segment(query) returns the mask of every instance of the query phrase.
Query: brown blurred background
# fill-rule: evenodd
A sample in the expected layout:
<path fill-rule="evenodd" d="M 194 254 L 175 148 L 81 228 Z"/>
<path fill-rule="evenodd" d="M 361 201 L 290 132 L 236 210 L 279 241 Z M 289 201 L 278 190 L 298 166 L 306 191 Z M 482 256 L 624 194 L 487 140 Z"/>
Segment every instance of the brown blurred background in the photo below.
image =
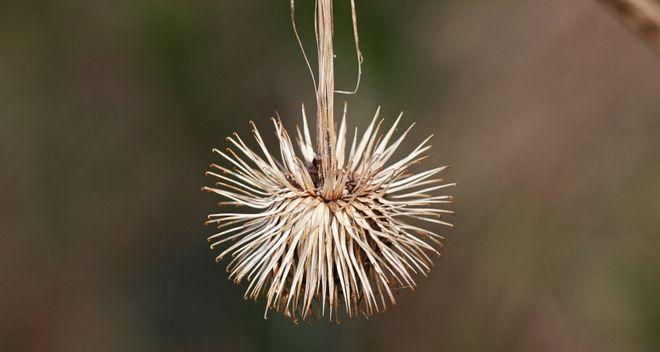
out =
<path fill-rule="evenodd" d="M 201 224 L 218 200 L 198 190 L 210 182 L 202 174 L 215 158 L 209 151 L 233 131 L 249 134 L 248 120 L 254 120 L 270 136 L 267 118 L 277 109 L 291 129 L 298 121 L 300 100 L 313 105 L 312 86 L 290 29 L 288 1 L 162 0 L 156 1 L 0 0 L 0 351 L 659 351 L 660 344 L 660 60 L 596 3 L 588 0 L 408 1 L 357 1 L 365 62 L 362 91 L 348 100 L 351 122 L 364 126 L 379 103 L 390 120 L 402 109 L 417 126 L 409 143 L 435 132 L 434 148 L 428 165 L 451 164 L 447 177 L 458 182 L 455 229 L 449 233 L 444 255 L 416 293 L 401 292 L 398 305 L 371 320 L 293 325 L 277 314 L 262 320 L 263 303 L 243 302 L 243 289 L 227 281 L 223 263 L 216 264 L 204 238 L 213 231 Z M 350 88 L 355 70 L 347 1 L 336 1 L 338 87 Z M 311 1 L 299 0 L 299 23 L 306 45 L 312 48 Z"/>

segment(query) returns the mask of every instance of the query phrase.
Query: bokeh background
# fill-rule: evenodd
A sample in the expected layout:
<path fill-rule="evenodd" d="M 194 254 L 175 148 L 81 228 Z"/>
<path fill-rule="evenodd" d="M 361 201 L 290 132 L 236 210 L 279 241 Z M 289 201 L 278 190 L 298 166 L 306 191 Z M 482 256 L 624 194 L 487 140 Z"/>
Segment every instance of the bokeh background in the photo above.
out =
<path fill-rule="evenodd" d="M 205 239 L 214 230 L 201 224 L 218 200 L 198 189 L 212 182 L 202 174 L 216 158 L 209 149 L 225 146 L 225 136 L 234 131 L 248 135 L 250 119 L 269 132 L 268 118 L 277 110 L 291 129 L 298 122 L 300 101 L 313 105 L 312 85 L 290 29 L 288 1 L 147 0 L 5 0 L 0 3 L 0 351 L 658 351 L 660 344 L 660 60 L 593 0 L 407 1 L 357 1 L 362 47 L 366 60 L 360 94 L 348 98 L 350 121 L 364 127 L 379 104 L 390 121 L 402 109 L 417 126 L 409 143 L 434 132 L 434 148 L 428 165 L 451 164 L 447 179 L 459 182 L 454 230 L 448 232 L 444 255 L 415 293 L 401 292 L 398 305 L 370 320 L 294 325 L 274 313 L 264 321 L 261 303 L 242 301 L 243 289 L 227 281 L 223 263 L 217 265 Z M 341 89 L 352 86 L 356 69 L 347 0 L 336 2 L 337 82 Z M 300 30 L 308 48 L 312 49 L 312 0 L 298 0 Z"/>

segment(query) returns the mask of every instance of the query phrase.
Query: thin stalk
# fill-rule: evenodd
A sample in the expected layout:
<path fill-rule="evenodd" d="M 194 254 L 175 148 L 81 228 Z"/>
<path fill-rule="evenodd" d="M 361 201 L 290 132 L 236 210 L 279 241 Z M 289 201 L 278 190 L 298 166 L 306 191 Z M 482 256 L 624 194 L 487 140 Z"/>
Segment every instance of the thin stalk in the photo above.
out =
<path fill-rule="evenodd" d="M 316 0 L 316 30 L 318 57 L 318 84 L 316 93 L 317 105 L 317 150 L 322 164 L 321 169 L 324 175 L 328 176 L 332 174 L 336 164 L 335 147 L 337 138 L 335 130 L 334 119 L 334 61 L 333 38 L 333 7 L 332 0 Z"/>

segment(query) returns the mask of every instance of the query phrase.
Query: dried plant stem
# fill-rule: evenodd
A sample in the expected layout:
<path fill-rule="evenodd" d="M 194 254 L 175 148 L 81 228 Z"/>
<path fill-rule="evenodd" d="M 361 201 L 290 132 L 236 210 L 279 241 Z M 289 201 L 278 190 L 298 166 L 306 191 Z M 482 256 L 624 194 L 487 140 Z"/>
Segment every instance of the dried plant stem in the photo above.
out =
<path fill-rule="evenodd" d="M 344 94 L 351 95 L 356 94 L 359 89 L 361 80 L 362 72 L 362 65 L 364 61 L 364 58 L 360 49 L 359 41 L 358 28 L 357 15 L 355 5 L 355 0 L 351 0 L 350 4 L 351 6 L 351 16 L 353 24 L 353 32 L 355 47 L 357 62 L 357 76 L 355 86 L 353 90 L 349 91 L 340 90 L 336 90 L 335 93 L 340 94 Z"/>
<path fill-rule="evenodd" d="M 420 224 L 424 222 L 453 227 L 444 217 L 454 212 L 443 207 L 453 204 L 453 196 L 438 193 L 457 184 L 445 182 L 439 175 L 447 166 L 419 172 L 412 169 L 427 157 L 431 136 L 398 160 L 394 158 L 412 127 L 395 137 L 401 118 L 401 113 L 388 130 L 384 129 L 379 107 L 363 134 L 355 129 L 351 139 L 347 123 L 346 104 L 337 131 L 334 124 L 334 94 L 354 94 L 359 87 L 363 59 L 359 47 L 355 1 L 350 0 L 356 53 L 358 64 L 357 80 L 353 91 L 335 91 L 333 39 L 333 0 L 315 0 L 315 26 L 318 60 L 318 74 L 316 78 L 295 26 L 295 0 L 290 0 L 293 30 L 314 83 L 317 102 L 317 133 L 315 146 L 303 106 L 303 126 L 296 129 L 298 149 L 279 118 L 272 118 L 280 150 L 271 152 L 254 124 L 252 132 L 258 148 L 251 147 L 236 133 L 227 138 L 231 146 L 225 150 L 213 149 L 227 165 L 212 164 L 208 174 L 216 179 L 214 186 L 202 188 L 223 197 L 222 205 L 235 205 L 237 210 L 209 214 L 207 224 L 217 225 L 217 232 L 209 237 L 211 248 L 226 246 L 215 259 L 228 258 L 227 270 L 235 283 L 248 282 L 245 299 L 266 298 L 264 318 L 270 310 L 279 311 L 292 320 L 313 320 L 326 316 L 339 322 L 340 317 L 370 316 L 396 303 L 394 294 L 398 289 L 416 287 L 415 276 L 429 274 L 433 262 L 430 255 L 438 254 L 444 237 Z"/>
<path fill-rule="evenodd" d="M 660 55 L 660 5 L 653 0 L 596 0 L 609 9 L 620 18 L 622 22 L 628 26 L 631 30 L 638 34 L 641 39 L 645 41 L 648 46 Z"/>
<path fill-rule="evenodd" d="M 332 0 L 315 0 L 315 28 L 318 59 L 318 83 L 297 29 L 295 17 L 295 0 L 290 0 L 291 20 L 293 31 L 311 76 L 315 88 L 317 103 L 317 123 L 316 146 L 320 164 L 320 172 L 326 176 L 331 175 L 336 170 L 337 160 L 334 152 L 337 141 L 337 137 L 334 124 L 334 94 L 356 94 L 359 88 L 362 72 L 362 65 L 364 58 L 360 50 L 355 0 L 350 1 L 356 55 L 358 67 L 355 86 L 352 91 L 340 90 L 335 90 L 334 81 L 333 19 L 333 5 Z"/>
<path fill-rule="evenodd" d="M 336 159 L 334 153 L 337 138 L 335 133 L 334 118 L 334 61 L 333 38 L 333 7 L 332 0 L 316 0 L 316 33 L 318 56 L 318 85 L 316 94 L 317 102 L 317 150 L 321 160 L 323 175 L 331 175 L 336 164 Z"/>

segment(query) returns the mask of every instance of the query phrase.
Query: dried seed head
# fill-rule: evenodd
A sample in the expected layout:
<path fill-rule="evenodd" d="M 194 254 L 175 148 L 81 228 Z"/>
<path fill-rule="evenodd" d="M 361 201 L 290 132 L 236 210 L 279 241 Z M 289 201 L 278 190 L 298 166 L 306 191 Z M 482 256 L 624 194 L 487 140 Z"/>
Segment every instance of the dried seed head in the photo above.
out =
<path fill-rule="evenodd" d="M 393 139 L 401 115 L 384 135 L 378 134 L 383 121 L 378 119 L 378 111 L 364 134 L 358 139 L 357 128 L 347 155 L 345 150 L 348 145 L 345 110 L 339 132 L 332 166 L 324 169 L 314 150 L 303 106 L 303 133 L 298 129 L 298 143 L 301 157 L 297 156 L 290 138 L 280 121 L 273 119 L 280 147 L 280 157 L 276 158 L 266 147 L 255 126 L 253 131 L 260 153 L 249 148 L 237 134 L 227 139 L 239 152 L 229 149 L 225 152 L 216 150 L 231 166 L 227 168 L 214 164 L 207 174 L 218 178 L 215 186 L 203 188 L 227 199 L 223 203 L 252 209 L 244 212 L 223 212 L 209 215 L 207 223 L 217 225 L 219 232 L 209 237 L 211 248 L 226 244 L 216 260 L 229 256 L 228 270 L 231 279 L 237 283 L 247 280 L 246 298 L 258 299 L 263 293 L 266 299 L 265 317 L 272 308 L 295 321 L 327 316 L 338 321 L 342 311 L 346 317 L 354 317 L 361 313 L 367 317 L 385 309 L 388 301 L 395 305 L 394 291 L 400 288 L 415 288 L 414 276 L 428 273 L 432 264 L 429 254 L 439 254 L 431 243 L 441 246 L 442 236 L 409 222 L 427 222 L 449 226 L 441 217 L 454 212 L 439 207 L 453 202 L 452 196 L 435 194 L 440 190 L 456 185 L 436 177 L 446 166 L 413 174 L 409 168 L 424 158 L 423 154 L 429 149 L 428 138 L 402 159 L 394 162 L 390 160 L 410 129 Z"/>

